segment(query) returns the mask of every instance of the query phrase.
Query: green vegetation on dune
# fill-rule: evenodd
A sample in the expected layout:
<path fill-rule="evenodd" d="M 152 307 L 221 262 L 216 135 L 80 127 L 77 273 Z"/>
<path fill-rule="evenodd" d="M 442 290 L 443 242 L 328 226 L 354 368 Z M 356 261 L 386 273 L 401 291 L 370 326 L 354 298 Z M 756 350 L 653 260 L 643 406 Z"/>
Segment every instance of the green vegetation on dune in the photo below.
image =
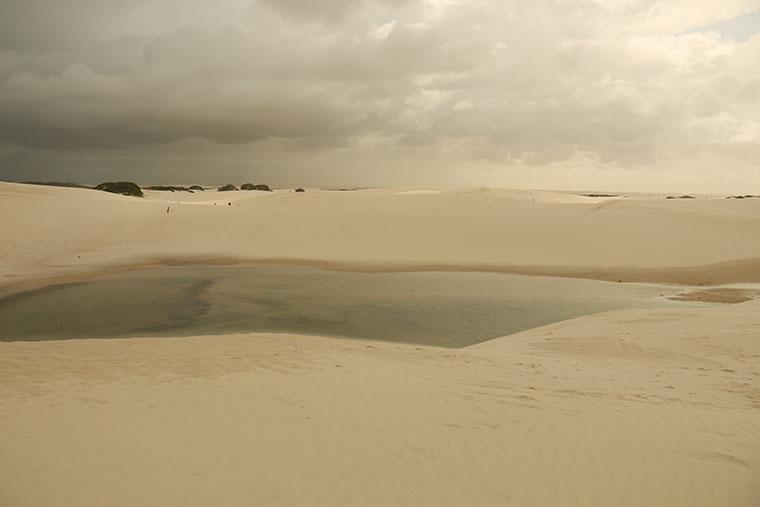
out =
<path fill-rule="evenodd" d="M 178 191 L 182 191 L 192 193 L 194 191 L 190 188 L 179 186 L 165 186 L 160 185 L 156 186 L 143 187 L 148 190 L 163 191 L 169 191 L 173 192 Z"/>
<path fill-rule="evenodd" d="M 270 192 L 272 191 L 270 187 L 268 185 L 264 184 L 256 184 L 246 183 L 241 186 L 241 190 L 254 191 L 265 191 Z"/>
<path fill-rule="evenodd" d="M 96 186 L 95 189 L 112 193 L 131 196 L 143 197 L 143 193 L 139 186 L 132 182 L 126 182 L 123 181 L 119 182 L 108 182 L 102 183 Z"/>

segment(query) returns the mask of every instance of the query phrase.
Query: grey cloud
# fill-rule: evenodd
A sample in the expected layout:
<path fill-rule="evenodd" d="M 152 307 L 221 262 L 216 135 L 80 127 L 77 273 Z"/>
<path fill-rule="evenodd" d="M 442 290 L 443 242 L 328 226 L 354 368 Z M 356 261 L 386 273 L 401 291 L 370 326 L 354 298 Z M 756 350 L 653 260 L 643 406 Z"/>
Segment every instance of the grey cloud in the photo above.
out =
<path fill-rule="evenodd" d="M 685 32 L 712 20 L 745 13 L 757 2 L 740 0 L 655 8 L 652 0 L 602 3 L 586 1 L 569 4 L 560 0 L 500 2 L 426 0 L 334 1 L 327 2 L 222 0 L 213 3 L 143 0 L 132 2 L 70 0 L 52 5 L 42 0 L 7 1 L 0 5 L 0 177 L 16 177 L 24 169 L 54 173 L 81 166 L 80 175 L 132 166 L 157 180 L 202 172 L 204 167 L 223 167 L 229 174 L 246 169 L 253 158 L 264 171 L 284 170 L 302 180 L 311 172 L 369 178 L 363 167 L 381 167 L 389 184 L 410 180 L 418 167 L 421 181 L 434 175 L 442 181 L 459 181 L 473 170 L 506 184 L 520 171 L 520 182 L 563 166 L 597 175 L 607 167 L 625 171 L 645 167 L 654 172 L 688 164 L 695 177 L 712 178 L 716 157 L 751 179 L 757 177 L 760 152 L 760 35 L 737 43 L 712 30 Z M 183 157 L 176 152 L 192 146 L 194 157 Z"/>
<path fill-rule="evenodd" d="M 286 15 L 302 19 L 337 20 L 344 18 L 357 10 L 364 8 L 400 7 L 410 3 L 418 3 L 420 0 L 323 0 L 319 1 L 305 0 L 264 0 L 265 4 Z"/>

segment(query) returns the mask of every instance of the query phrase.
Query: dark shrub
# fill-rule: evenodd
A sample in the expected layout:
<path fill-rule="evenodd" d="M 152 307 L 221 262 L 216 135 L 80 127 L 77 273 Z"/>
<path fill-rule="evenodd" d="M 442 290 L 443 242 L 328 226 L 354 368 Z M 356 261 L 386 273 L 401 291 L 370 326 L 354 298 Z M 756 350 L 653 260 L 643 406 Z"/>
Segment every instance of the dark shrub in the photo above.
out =
<path fill-rule="evenodd" d="M 183 191 L 192 193 L 192 190 L 190 188 L 179 186 L 150 186 L 145 188 L 149 190 L 164 191 L 169 191 L 173 192 L 178 191 Z"/>
<path fill-rule="evenodd" d="M 268 185 L 264 184 L 257 184 L 255 185 L 250 183 L 246 183 L 241 186 L 241 190 L 256 191 L 265 191 L 270 192 L 272 191 L 270 187 Z"/>
<path fill-rule="evenodd" d="M 234 191 L 238 190 L 236 186 L 231 184 L 228 184 L 218 188 L 218 191 L 222 192 L 225 191 Z"/>
<path fill-rule="evenodd" d="M 298 193 L 304 192 L 306 191 L 302 188 L 298 188 L 294 191 Z"/>
<path fill-rule="evenodd" d="M 202 186 L 198 185 L 193 185 L 189 187 L 191 191 L 192 190 L 199 191 L 203 191 L 205 190 Z"/>
<path fill-rule="evenodd" d="M 95 189 L 112 193 L 139 197 L 143 197 L 143 193 L 139 186 L 132 182 L 105 182 L 107 183 L 102 183 L 96 186 Z"/>

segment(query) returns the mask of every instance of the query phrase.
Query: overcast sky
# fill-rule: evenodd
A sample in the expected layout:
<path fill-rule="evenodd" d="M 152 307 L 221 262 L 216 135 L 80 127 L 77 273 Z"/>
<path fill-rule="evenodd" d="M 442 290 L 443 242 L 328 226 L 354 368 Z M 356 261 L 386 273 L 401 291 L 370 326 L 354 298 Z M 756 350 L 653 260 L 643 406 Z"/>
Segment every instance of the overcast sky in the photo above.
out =
<path fill-rule="evenodd" d="M 760 192 L 760 0 L 214 0 L 3 0 L 0 4 L 0 179 L 36 179 L 93 182 L 123 178 L 144 183 L 186 183 L 265 182 L 273 185 L 492 186 L 539 188 Z"/>

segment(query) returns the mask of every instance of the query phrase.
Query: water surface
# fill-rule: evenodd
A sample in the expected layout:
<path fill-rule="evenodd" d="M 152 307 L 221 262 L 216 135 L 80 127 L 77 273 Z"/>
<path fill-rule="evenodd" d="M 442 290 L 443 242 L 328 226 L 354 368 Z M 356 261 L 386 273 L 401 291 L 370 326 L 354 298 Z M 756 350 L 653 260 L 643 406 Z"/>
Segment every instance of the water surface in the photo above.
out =
<path fill-rule="evenodd" d="M 454 347 L 464 346 L 562 320 L 613 309 L 677 305 L 660 296 L 668 289 L 657 286 L 621 284 L 586 280 L 483 273 L 426 272 L 422 273 L 347 273 L 305 268 L 258 266 L 195 266 L 156 268 L 105 276 L 86 282 L 54 286 L 11 295 L 0 299 L 0 341 L 86 338 L 203 335 L 249 332 L 281 332 L 372 339 Z"/>

